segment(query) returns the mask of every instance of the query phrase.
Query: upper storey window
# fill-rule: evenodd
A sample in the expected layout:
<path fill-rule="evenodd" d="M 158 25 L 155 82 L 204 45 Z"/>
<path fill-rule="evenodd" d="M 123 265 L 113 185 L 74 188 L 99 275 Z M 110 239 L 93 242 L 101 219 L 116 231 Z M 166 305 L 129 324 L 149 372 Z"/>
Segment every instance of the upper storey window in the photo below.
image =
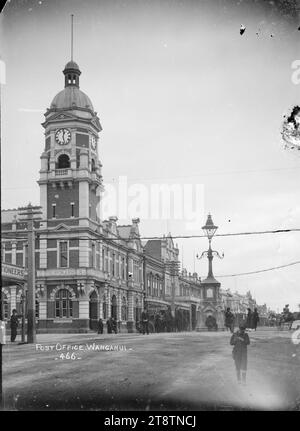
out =
<path fill-rule="evenodd" d="M 57 169 L 65 169 L 70 168 L 70 160 L 68 155 L 67 154 L 63 154 L 59 156 L 57 162 Z"/>

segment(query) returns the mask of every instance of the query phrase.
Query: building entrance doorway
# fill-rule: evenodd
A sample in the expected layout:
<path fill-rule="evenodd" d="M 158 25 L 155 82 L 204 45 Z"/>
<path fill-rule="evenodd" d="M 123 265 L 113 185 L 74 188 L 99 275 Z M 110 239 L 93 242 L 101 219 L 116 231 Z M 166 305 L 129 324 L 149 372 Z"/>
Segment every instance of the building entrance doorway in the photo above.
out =
<path fill-rule="evenodd" d="M 96 331 L 98 327 L 98 297 L 96 292 L 94 291 L 93 291 L 90 296 L 89 305 L 89 326 L 91 330 L 95 330 Z"/>
<path fill-rule="evenodd" d="M 111 299 L 111 316 L 115 319 L 117 320 L 117 300 L 115 295 L 113 295 Z"/>

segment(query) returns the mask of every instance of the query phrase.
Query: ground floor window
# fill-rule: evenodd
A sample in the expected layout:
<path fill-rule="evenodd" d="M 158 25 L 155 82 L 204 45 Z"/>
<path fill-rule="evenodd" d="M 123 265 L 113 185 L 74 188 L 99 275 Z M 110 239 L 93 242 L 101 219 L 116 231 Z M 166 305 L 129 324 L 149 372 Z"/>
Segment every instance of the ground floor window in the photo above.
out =
<path fill-rule="evenodd" d="M 70 292 L 66 289 L 61 289 L 56 293 L 55 298 L 55 316 L 58 318 L 68 318 L 72 317 L 72 303 L 71 296 Z"/>

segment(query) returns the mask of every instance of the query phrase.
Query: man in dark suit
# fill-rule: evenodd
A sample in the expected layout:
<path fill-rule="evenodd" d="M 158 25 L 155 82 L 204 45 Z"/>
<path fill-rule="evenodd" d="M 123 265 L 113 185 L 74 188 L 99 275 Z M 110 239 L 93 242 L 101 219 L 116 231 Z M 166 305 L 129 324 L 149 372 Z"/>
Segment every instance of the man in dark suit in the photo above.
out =
<path fill-rule="evenodd" d="M 11 335 L 11 342 L 14 342 L 16 338 L 17 334 L 17 330 L 19 322 L 18 320 L 17 311 L 16 309 L 13 309 L 12 314 L 10 319 Z"/>
<path fill-rule="evenodd" d="M 149 316 L 147 310 L 148 309 L 144 309 L 141 316 L 142 324 L 142 326 L 143 336 L 145 333 L 146 332 L 148 336 L 149 334 Z"/>
<path fill-rule="evenodd" d="M 98 322 L 98 334 L 103 334 L 103 322 L 101 318 L 100 318 Z"/>

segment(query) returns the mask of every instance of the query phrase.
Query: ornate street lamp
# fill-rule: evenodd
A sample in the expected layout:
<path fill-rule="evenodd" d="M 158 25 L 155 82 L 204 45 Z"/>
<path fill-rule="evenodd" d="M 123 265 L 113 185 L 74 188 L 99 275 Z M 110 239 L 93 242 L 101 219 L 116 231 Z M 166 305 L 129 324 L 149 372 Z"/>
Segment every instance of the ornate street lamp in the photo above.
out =
<path fill-rule="evenodd" d="M 225 258 L 224 257 L 224 252 L 221 256 L 218 251 L 212 250 L 211 245 L 211 241 L 217 230 L 218 226 L 214 225 L 211 214 L 209 214 L 206 223 L 202 228 L 203 231 L 207 237 L 209 242 L 209 247 L 207 251 L 202 252 L 201 256 L 196 255 L 197 259 L 202 259 L 205 255 L 208 259 L 208 274 L 205 280 L 201 281 L 201 285 L 203 290 L 203 298 L 202 305 L 204 314 L 200 315 L 197 327 L 197 330 L 202 330 L 206 328 L 205 317 L 209 314 L 213 314 L 216 318 L 219 329 L 224 329 L 224 324 L 222 316 L 222 308 L 223 310 L 222 302 L 220 296 L 220 288 L 221 284 L 215 279 L 213 274 L 212 263 L 214 256 L 216 256 L 221 259 Z"/>
<path fill-rule="evenodd" d="M 213 257 L 216 256 L 223 260 L 224 256 L 224 252 L 221 257 L 218 251 L 212 250 L 211 247 L 211 241 L 216 232 L 219 226 L 215 226 L 212 219 L 211 214 L 209 214 L 206 223 L 202 228 L 203 231 L 207 237 L 209 241 L 209 248 L 208 250 L 203 252 L 200 257 L 196 255 L 197 259 L 201 259 L 205 256 L 207 256 L 209 263 L 208 277 L 206 278 L 214 278 L 212 269 L 212 265 Z"/>

